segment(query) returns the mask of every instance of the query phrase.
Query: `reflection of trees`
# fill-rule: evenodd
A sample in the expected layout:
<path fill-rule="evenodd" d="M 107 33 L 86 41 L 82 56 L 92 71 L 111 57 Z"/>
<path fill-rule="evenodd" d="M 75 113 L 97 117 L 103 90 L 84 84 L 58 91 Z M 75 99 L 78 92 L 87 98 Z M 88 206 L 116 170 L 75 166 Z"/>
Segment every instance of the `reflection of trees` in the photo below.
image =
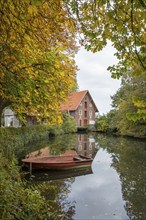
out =
<path fill-rule="evenodd" d="M 50 138 L 48 141 L 48 139 L 39 141 L 32 143 L 30 143 L 26 145 L 22 148 L 19 148 L 15 150 L 17 158 L 20 159 L 24 158 L 25 156 L 34 151 L 38 151 L 42 149 L 43 148 L 48 147 L 50 150 L 50 154 L 59 154 L 63 153 L 67 150 L 70 149 L 75 148 L 77 140 L 77 135 L 75 134 L 70 134 L 66 135 L 61 135 L 54 138 Z"/>
<path fill-rule="evenodd" d="M 112 165 L 116 170 L 119 174 L 121 182 L 122 188 L 123 198 L 125 201 L 125 208 L 130 219 L 135 220 L 142 220 L 146 219 L 146 164 L 146 149 L 145 142 L 143 141 L 132 139 L 121 138 L 107 137 L 100 135 L 102 136 L 98 136 L 99 146 L 107 150 L 112 156 L 113 161 Z"/>
<path fill-rule="evenodd" d="M 48 146 L 49 146 L 51 153 L 51 154 L 55 154 L 57 155 L 61 153 L 64 153 L 66 150 L 71 149 L 75 149 L 77 141 L 77 134 L 67 134 L 65 135 L 57 136 L 53 141 L 52 139 L 52 143 L 51 141 Z"/>
<path fill-rule="evenodd" d="M 32 186 L 35 185 L 35 188 L 40 191 L 42 195 L 48 204 L 49 207 L 50 219 L 55 220 L 68 219 L 72 220 L 75 213 L 75 201 L 71 202 L 67 201 L 68 194 L 69 194 L 71 189 L 71 185 L 74 181 L 75 179 L 73 176 L 72 178 L 68 178 L 67 180 L 64 179 L 52 181 L 38 182 L 40 181 L 34 182 L 35 181 L 31 182 L 28 183 Z"/>
<path fill-rule="evenodd" d="M 15 150 L 15 154 L 18 159 L 22 159 L 23 158 L 28 154 L 31 152 L 38 150 L 39 150 L 44 147 L 47 146 L 48 146 L 49 140 L 47 139 L 46 139 L 39 141 L 35 142 L 35 141 L 28 144 L 22 147 L 17 147 Z"/>
<path fill-rule="evenodd" d="M 146 152 L 143 147 L 138 145 L 130 147 L 125 145 L 122 149 L 120 156 L 119 163 L 117 166 L 117 170 L 120 174 L 120 176 L 122 184 L 123 192 L 123 196 L 126 202 L 125 208 L 130 219 L 136 219 L 141 220 L 145 219 L 146 201 L 146 194 L 145 196 L 146 190 L 145 192 L 146 186 L 146 172 L 145 174 L 146 169 L 146 165 L 145 160 L 146 156 Z"/>
<path fill-rule="evenodd" d="M 50 154 L 55 155 L 63 154 L 66 151 L 70 149 L 74 149 L 80 154 L 82 154 L 86 156 L 90 156 L 94 158 L 94 157 L 96 153 L 97 149 L 95 149 L 95 142 L 91 143 L 90 142 L 91 136 L 93 139 L 93 136 L 85 134 L 79 135 L 83 137 L 81 138 L 80 142 L 78 141 L 79 137 L 80 136 L 76 134 L 66 134 L 68 135 L 63 135 L 57 136 L 48 140 L 43 140 L 41 141 L 28 144 L 22 148 L 18 149 L 16 149 L 16 156 L 21 159 L 25 157 L 27 155 L 35 151 L 38 151 L 38 155 L 40 150 L 47 147 L 48 147 Z M 79 142 L 80 143 L 82 144 L 82 150 L 80 151 L 78 150 L 79 146 Z M 86 150 L 85 147 L 85 143 L 86 145 Z"/>
<path fill-rule="evenodd" d="M 36 176 L 37 178 L 34 177 L 30 183 L 30 184 L 35 186 L 41 193 L 43 195 L 49 206 L 49 210 L 51 214 L 51 218 L 57 220 L 62 220 L 60 219 L 67 220 L 65 219 L 72 220 L 75 213 L 75 201 L 71 202 L 70 203 L 67 199 L 71 189 L 71 184 L 74 182 L 75 178 L 73 177 L 65 179 L 46 181 L 45 178 L 41 178 L 38 173 Z M 66 150 L 74 148 L 77 146 L 78 135 L 76 134 L 74 134 L 69 135 L 65 135 L 59 136 L 54 139 L 50 140 L 47 144 L 47 146 L 50 150 L 50 154 L 60 154 L 65 152 Z M 95 155 L 95 146 L 93 146 L 92 150 Z M 46 173 L 46 179 L 49 174 Z M 38 149 L 40 149 L 39 143 L 38 145 Z M 37 150 L 36 147 L 35 150 Z M 42 147 L 42 142 L 41 145 Z"/>

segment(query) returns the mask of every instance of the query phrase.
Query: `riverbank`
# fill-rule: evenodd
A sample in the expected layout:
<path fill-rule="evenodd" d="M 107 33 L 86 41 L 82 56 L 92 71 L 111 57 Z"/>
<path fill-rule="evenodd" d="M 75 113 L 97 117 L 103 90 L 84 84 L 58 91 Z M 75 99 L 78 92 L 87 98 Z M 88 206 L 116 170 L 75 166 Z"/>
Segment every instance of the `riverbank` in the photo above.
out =
<path fill-rule="evenodd" d="M 128 134 L 122 134 L 119 132 L 118 131 L 116 132 L 109 130 L 102 131 L 100 130 L 96 130 L 92 132 L 94 132 L 108 135 L 116 136 L 116 137 L 131 138 L 143 140 L 144 139 L 145 140 L 146 139 L 146 135 L 144 135 L 130 134 L 126 133 Z"/>
<path fill-rule="evenodd" d="M 106 134 L 109 133 L 119 136 L 133 137 L 135 138 L 146 139 L 146 122 L 145 120 L 137 121 L 128 120 L 126 116 L 126 114 L 122 114 L 121 118 L 117 118 L 117 110 L 115 113 L 115 110 L 111 110 L 110 112 L 105 115 L 99 116 L 96 119 L 95 127 L 96 131 L 106 133 Z"/>
<path fill-rule="evenodd" d="M 73 133 L 77 132 L 77 128 L 75 122 L 73 118 L 68 116 L 66 116 L 64 117 L 63 124 L 59 125 L 50 125 L 52 126 L 44 125 L 39 125 L 23 127 L 16 127 L 18 128 L 12 127 L 1 127 L 0 130 L 0 148 L 4 148 L 5 149 L 8 147 L 16 148 L 18 147 L 22 147 L 25 145 L 34 141 L 38 141 L 44 139 L 49 139 L 50 137 L 64 134 L 69 133 Z"/>
<path fill-rule="evenodd" d="M 1 203 L 0 210 L 1 216 L 3 220 L 8 219 L 12 220 L 15 219 L 54 219 L 54 211 L 50 210 L 50 206 L 47 201 L 41 193 L 38 187 L 33 187 L 26 186 L 26 182 L 21 179 L 20 170 L 20 166 L 19 168 L 17 159 L 15 154 L 20 150 L 26 145 L 35 141 L 39 141 L 45 139 L 49 140 L 50 136 L 57 136 L 61 135 L 65 133 L 75 133 L 77 130 L 74 120 L 70 117 L 66 116 L 62 125 L 58 125 L 50 126 L 43 125 L 24 127 L 17 127 L 19 128 L 9 127 L 6 128 L 2 127 L 0 129 L 0 156 L 1 160 L 0 167 L 0 205 Z"/>

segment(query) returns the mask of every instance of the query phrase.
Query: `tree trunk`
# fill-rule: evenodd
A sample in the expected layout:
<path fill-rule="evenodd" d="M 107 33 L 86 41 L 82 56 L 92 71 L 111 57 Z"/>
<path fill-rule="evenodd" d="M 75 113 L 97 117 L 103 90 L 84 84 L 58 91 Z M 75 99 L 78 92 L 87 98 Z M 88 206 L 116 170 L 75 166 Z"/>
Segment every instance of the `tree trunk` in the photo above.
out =
<path fill-rule="evenodd" d="M 2 125 L 2 117 L 3 109 L 0 109 L 0 128 Z"/>

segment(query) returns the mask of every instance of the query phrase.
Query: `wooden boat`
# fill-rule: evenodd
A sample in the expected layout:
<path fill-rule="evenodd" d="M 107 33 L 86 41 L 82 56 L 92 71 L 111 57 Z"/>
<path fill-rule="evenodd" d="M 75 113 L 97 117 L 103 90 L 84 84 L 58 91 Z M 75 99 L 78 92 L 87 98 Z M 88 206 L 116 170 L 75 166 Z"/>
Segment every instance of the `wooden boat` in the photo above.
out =
<path fill-rule="evenodd" d="M 30 169 L 30 171 L 33 170 L 57 170 L 68 169 L 85 167 L 90 166 L 93 160 L 94 159 L 90 158 L 80 155 L 75 156 L 71 155 L 65 156 L 66 155 L 61 155 L 59 156 L 54 156 L 40 157 L 23 159 L 22 161 L 23 163 L 23 167 L 26 167 Z"/>

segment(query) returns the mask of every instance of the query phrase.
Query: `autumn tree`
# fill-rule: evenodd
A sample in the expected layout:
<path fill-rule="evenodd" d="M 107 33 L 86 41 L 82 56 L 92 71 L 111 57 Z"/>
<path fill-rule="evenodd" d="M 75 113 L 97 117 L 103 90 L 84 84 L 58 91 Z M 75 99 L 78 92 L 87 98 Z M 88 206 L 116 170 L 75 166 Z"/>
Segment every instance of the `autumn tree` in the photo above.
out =
<path fill-rule="evenodd" d="M 111 73 L 113 78 L 118 78 L 125 75 L 127 72 L 131 71 L 133 76 L 140 76 L 146 78 L 146 38 L 145 31 L 146 15 L 145 17 L 146 9 L 146 4 L 144 0 L 112 0 L 114 1 L 108 0 L 101 1 L 97 0 L 89 0 L 85 1 L 79 0 L 64 0 L 68 9 L 70 16 L 76 18 L 76 23 L 80 31 L 79 37 L 82 45 L 88 50 L 95 52 L 102 50 L 106 45 L 108 41 L 112 42 L 113 47 L 116 49 L 115 57 L 116 56 L 119 62 L 112 66 L 108 67 Z M 136 98 L 130 98 L 133 99 L 133 103 L 137 109 L 137 114 L 133 117 L 131 114 L 131 119 L 139 120 L 141 116 L 144 119 L 146 112 L 146 99 L 142 98 L 142 94 L 138 94 Z"/>
<path fill-rule="evenodd" d="M 146 46 L 145 28 L 146 18 L 145 14 L 146 10 L 146 5 L 145 1 L 141 0 L 106 0 L 102 1 L 96 0 L 89 0 L 85 1 L 81 0 L 63 0 L 65 1 L 71 16 L 76 18 L 77 24 L 81 34 L 80 36 L 82 45 L 84 45 L 86 49 L 95 52 L 102 50 L 106 45 L 108 41 L 111 41 L 113 46 L 116 50 L 115 56 L 118 58 L 119 62 L 118 64 L 108 68 L 112 73 L 112 77 L 119 77 L 130 69 L 136 70 L 138 74 L 146 74 L 146 62 L 145 58 L 146 50 L 145 44 Z"/>
<path fill-rule="evenodd" d="M 100 116 L 96 118 L 96 122 L 95 126 L 98 131 L 107 132 L 118 132 L 119 134 L 145 138 L 146 136 L 146 103 L 143 101 L 146 100 L 146 90 L 145 92 L 146 84 L 146 78 L 142 76 L 133 76 L 133 72 L 129 72 L 123 76 L 121 82 L 121 86 L 117 92 L 111 97 L 112 101 L 112 107 L 113 109 L 105 115 Z"/>
<path fill-rule="evenodd" d="M 146 133 L 146 113 L 145 108 L 146 110 L 146 103 L 143 101 L 146 100 L 146 94 L 145 90 L 146 86 L 146 78 L 141 76 L 133 77 L 132 73 L 128 73 L 122 78 L 122 82 L 121 87 L 112 98 L 112 105 L 115 110 L 115 115 L 112 119 L 116 121 L 116 125 L 121 134 L 127 134 L 133 136 L 141 137 L 145 137 Z"/>
<path fill-rule="evenodd" d="M 76 85 L 76 68 L 74 60 L 74 55 L 77 49 L 75 41 L 75 24 L 73 19 L 68 16 L 62 1 L 48 0 L 41 1 L 27 0 L 22 1 L 18 0 L 1 0 L 0 3 L 0 60 L 0 119 L 3 109 L 9 105 L 18 115 L 21 120 L 25 123 L 25 116 L 28 115 L 37 116 L 38 119 L 47 118 L 50 123 L 58 122 L 61 120 L 59 107 L 61 102 L 64 101 L 69 92 Z"/>
<path fill-rule="evenodd" d="M 22 2 L 19 0 L 2 0 L 0 3 L 1 26 L 0 27 L 1 34 L 0 39 L 1 44 L 0 67 L 1 90 L 0 99 L 0 112 L 2 112 L 3 108 L 9 105 L 17 112 L 21 119 L 27 114 L 37 115 L 38 117 L 49 116 L 50 122 L 57 121 L 59 118 L 55 116 L 59 114 L 59 104 L 63 101 L 70 90 L 74 89 L 75 79 L 75 73 L 74 54 L 76 50 L 75 41 L 75 37 L 79 39 L 80 43 L 88 50 L 94 52 L 102 50 L 106 45 L 108 41 L 111 41 L 117 52 L 115 54 L 119 61 L 118 64 L 108 68 L 112 73 L 112 77 L 118 78 L 131 69 L 134 75 L 146 76 L 145 56 L 146 52 L 145 23 L 146 19 L 145 15 L 146 5 L 143 0 L 113 1 L 109 0 L 102 1 L 96 0 L 89 0 L 85 1 L 79 0 L 61 0 L 57 1 L 53 0 L 30 0 L 25 0 Z M 141 107 L 146 100 L 141 100 Z"/>

